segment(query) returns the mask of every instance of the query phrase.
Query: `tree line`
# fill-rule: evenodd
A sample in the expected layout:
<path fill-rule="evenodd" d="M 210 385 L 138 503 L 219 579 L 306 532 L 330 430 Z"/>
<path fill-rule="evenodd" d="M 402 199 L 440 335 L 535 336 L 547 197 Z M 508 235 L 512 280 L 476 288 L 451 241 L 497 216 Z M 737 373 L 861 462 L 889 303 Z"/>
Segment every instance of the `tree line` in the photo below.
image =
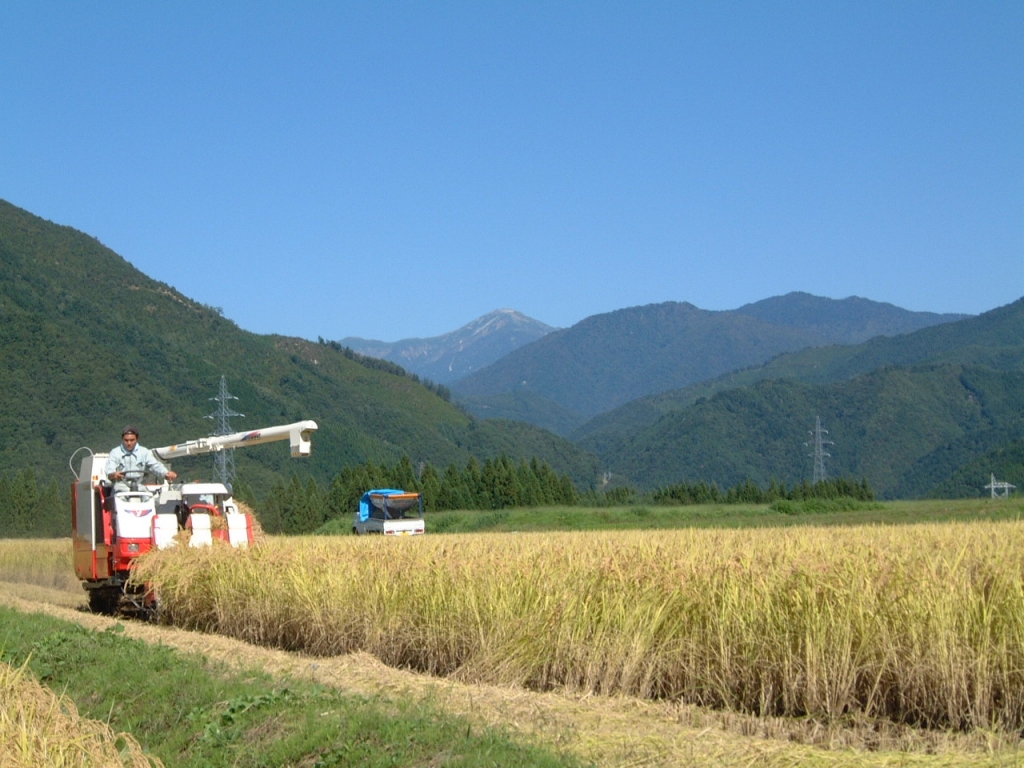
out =
<path fill-rule="evenodd" d="M 704 482 L 690 483 L 685 482 L 660 488 L 648 494 L 650 501 L 656 504 L 750 503 L 767 504 L 782 500 L 791 501 L 805 501 L 815 499 L 830 499 L 848 498 L 860 501 L 873 501 L 876 497 L 866 478 L 859 481 L 842 478 L 826 479 L 813 484 L 806 479 L 789 486 L 772 478 L 766 490 L 748 479 L 722 492 L 715 483 L 708 484 Z"/>
<path fill-rule="evenodd" d="M 0 538 L 53 538 L 70 535 L 70 489 L 66 486 L 61 488 L 55 478 L 46 483 L 38 479 L 30 467 L 12 475 L 6 474 L 0 475 Z"/>
<path fill-rule="evenodd" d="M 293 474 L 288 481 L 278 480 L 261 501 L 242 483 L 235 488 L 235 495 L 255 508 L 261 525 L 267 533 L 310 534 L 329 521 L 351 519 L 364 492 L 377 488 L 394 488 L 422 493 L 427 513 L 464 509 L 490 510 L 517 507 L 562 506 L 605 506 L 635 504 L 678 505 L 752 503 L 767 504 L 783 501 L 851 499 L 871 502 L 876 496 L 866 480 L 830 479 L 814 484 L 804 480 L 791 486 L 772 480 L 766 489 L 748 480 L 722 491 L 715 483 L 698 482 L 673 484 L 642 494 L 623 486 L 601 491 L 579 492 L 566 474 L 559 474 L 537 458 L 515 462 L 504 454 L 483 462 L 471 457 L 463 468 L 452 463 L 440 473 L 428 461 L 415 466 L 407 456 L 392 465 L 369 462 L 344 467 L 326 488 L 313 478 L 302 479 Z M 12 475 L 0 475 L 0 538 L 70 536 L 70 490 L 60 487 L 56 480 L 41 482 L 30 468 Z"/>
<path fill-rule="evenodd" d="M 505 454 L 480 462 L 472 456 L 462 468 L 451 462 L 442 473 L 427 461 L 415 466 L 407 456 L 392 465 L 368 463 L 344 467 L 326 489 L 311 478 L 303 482 L 294 474 L 289 482 L 277 481 L 258 510 L 262 528 L 269 533 L 301 534 L 311 532 L 330 520 L 352 518 L 360 498 L 368 489 L 393 488 L 422 493 L 425 509 L 433 512 L 460 509 L 495 509 L 557 505 L 575 506 L 580 503 L 580 495 L 568 475 L 556 473 L 548 464 L 536 458 L 514 462 Z"/>

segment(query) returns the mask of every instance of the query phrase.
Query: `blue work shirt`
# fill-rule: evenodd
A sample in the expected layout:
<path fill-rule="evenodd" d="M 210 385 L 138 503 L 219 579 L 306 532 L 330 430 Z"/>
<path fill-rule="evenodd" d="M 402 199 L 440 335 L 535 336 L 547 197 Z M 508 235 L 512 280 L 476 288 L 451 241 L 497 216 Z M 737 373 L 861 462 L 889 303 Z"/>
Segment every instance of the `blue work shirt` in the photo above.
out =
<path fill-rule="evenodd" d="M 154 475 L 161 479 L 169 472 L 168 468 L 158 460 L 152 452 L 143 446 L 137 444 L 132 451 L 128 451 L 122 443 L 111 451 L 104 468 L 104 476 L 108 478 L 112 472 L 120 472 L 128 474 L 140 472 L 139 479 L 140 483 L 146 473 Z M 120 492 L 130 490 L 129 484 L 122 479 L 114 483 L 114 492 Z"/>

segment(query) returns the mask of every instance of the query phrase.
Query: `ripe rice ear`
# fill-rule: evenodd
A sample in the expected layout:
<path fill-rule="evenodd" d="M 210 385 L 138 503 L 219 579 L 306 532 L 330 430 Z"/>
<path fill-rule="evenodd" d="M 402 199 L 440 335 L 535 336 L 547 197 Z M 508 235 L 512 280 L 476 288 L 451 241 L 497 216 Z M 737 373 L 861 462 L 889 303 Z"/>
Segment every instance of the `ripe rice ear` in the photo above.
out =
<path fill-rule="evenodd" d="M 250 550 L 164 551 L 140 564 L 181 624 L 276 647 L 324 655 L 365 651 L 392 665 L 473 682 L 670 699 L 745 713 L 809 717 L 828 722 L 855 715 L 939 729 L 1024 728 L 1024 522 L 854 528 L 463 535 L 411 537 L 270 538 Z"/>
<path fill-rule="evenodd" d="M 41 766 L 66 766 L 70 768 L 92 766 L 123 766 L 127 768 L 159 768 L 164 765 L 158 758 L 146 755 L 131 734 L 113 732 L 105 723 L 80 717 L 72 700 L 59 696 L 41 685 L 23 667 L 16 669 L 0 661 L 0 765 L 16 768 L 37 768 Z"/>

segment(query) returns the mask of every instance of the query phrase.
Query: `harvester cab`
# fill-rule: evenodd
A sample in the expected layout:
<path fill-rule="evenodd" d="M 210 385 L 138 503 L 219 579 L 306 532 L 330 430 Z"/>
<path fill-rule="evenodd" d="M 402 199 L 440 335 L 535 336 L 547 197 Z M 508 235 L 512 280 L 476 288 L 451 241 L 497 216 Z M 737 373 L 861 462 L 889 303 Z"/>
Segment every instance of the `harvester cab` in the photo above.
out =
<path fill-rule="evenodd" d="M 242 512 L 223 483 L 178 483 L 146 484 L 142 475 L 124 477 L 126 488 L 115 491 L 102 472 L 108 455 L 81 448 L 69 460 L 75 477 L 72 487 L 72 529 L 74 568 L 89 596 L 89 605 L 94 612 L 113 614 L 121 610 L 147 615 L 155 608 L 155 598 L 151 590 L 130 580 L 136 558 L 152 550 L 176 546 L 181 530 L 190 531 L 189 546 L 207 546 L 218 540 L 237 547 L 253 544 L 253 522 L 250 513 Z M 318 427 L 312 420 L 247 432 L 200 439 L 152 450 L 165 464 L 169 459 L 289 439 L 292 456 L 309 456 L 311 435 Z M 75 472 L 74 458 L 84 451 L 79 470 Z"/>

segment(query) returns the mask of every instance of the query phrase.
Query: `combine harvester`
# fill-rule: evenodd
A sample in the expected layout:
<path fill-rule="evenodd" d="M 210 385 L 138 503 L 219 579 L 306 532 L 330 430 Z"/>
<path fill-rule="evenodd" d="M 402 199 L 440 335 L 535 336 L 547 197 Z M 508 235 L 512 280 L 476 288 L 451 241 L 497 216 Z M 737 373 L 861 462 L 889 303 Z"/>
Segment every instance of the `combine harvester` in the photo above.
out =
<path fill-rule="evenodd" d="M 129 490 L 115 493 L 103 470 L 109 453 L 94 453 L 90 448 L 81 448 L 68 460 L 73 473 L 71 518 L 75 572 L 89 596 L 91 611 L 112 615 L 121 610 L 149 616 L 155 607 L 154 595 L 143 586 L 129 582 L 135 559 L 154 548 L 161 549 L 176 545 L 179 530 L 190 530 L 190 546 L 207 546 L 217 539 L 239 548 L 253 543 L 253 523 L 251 515 L 240 511 L 229 487 L 221 483 L 183 483 L 146 485 L 143 477 L 125 477 Z M 310 455 L 312 434 L 318 427 L 315 421 L 308 420 L 286 425 L 205 438 L 150 450 L 166 465 L 168 460 L 288 439 L 293 458 Z M 87 452 L 75 474 L 74 460 L 83 450 Z"/>

